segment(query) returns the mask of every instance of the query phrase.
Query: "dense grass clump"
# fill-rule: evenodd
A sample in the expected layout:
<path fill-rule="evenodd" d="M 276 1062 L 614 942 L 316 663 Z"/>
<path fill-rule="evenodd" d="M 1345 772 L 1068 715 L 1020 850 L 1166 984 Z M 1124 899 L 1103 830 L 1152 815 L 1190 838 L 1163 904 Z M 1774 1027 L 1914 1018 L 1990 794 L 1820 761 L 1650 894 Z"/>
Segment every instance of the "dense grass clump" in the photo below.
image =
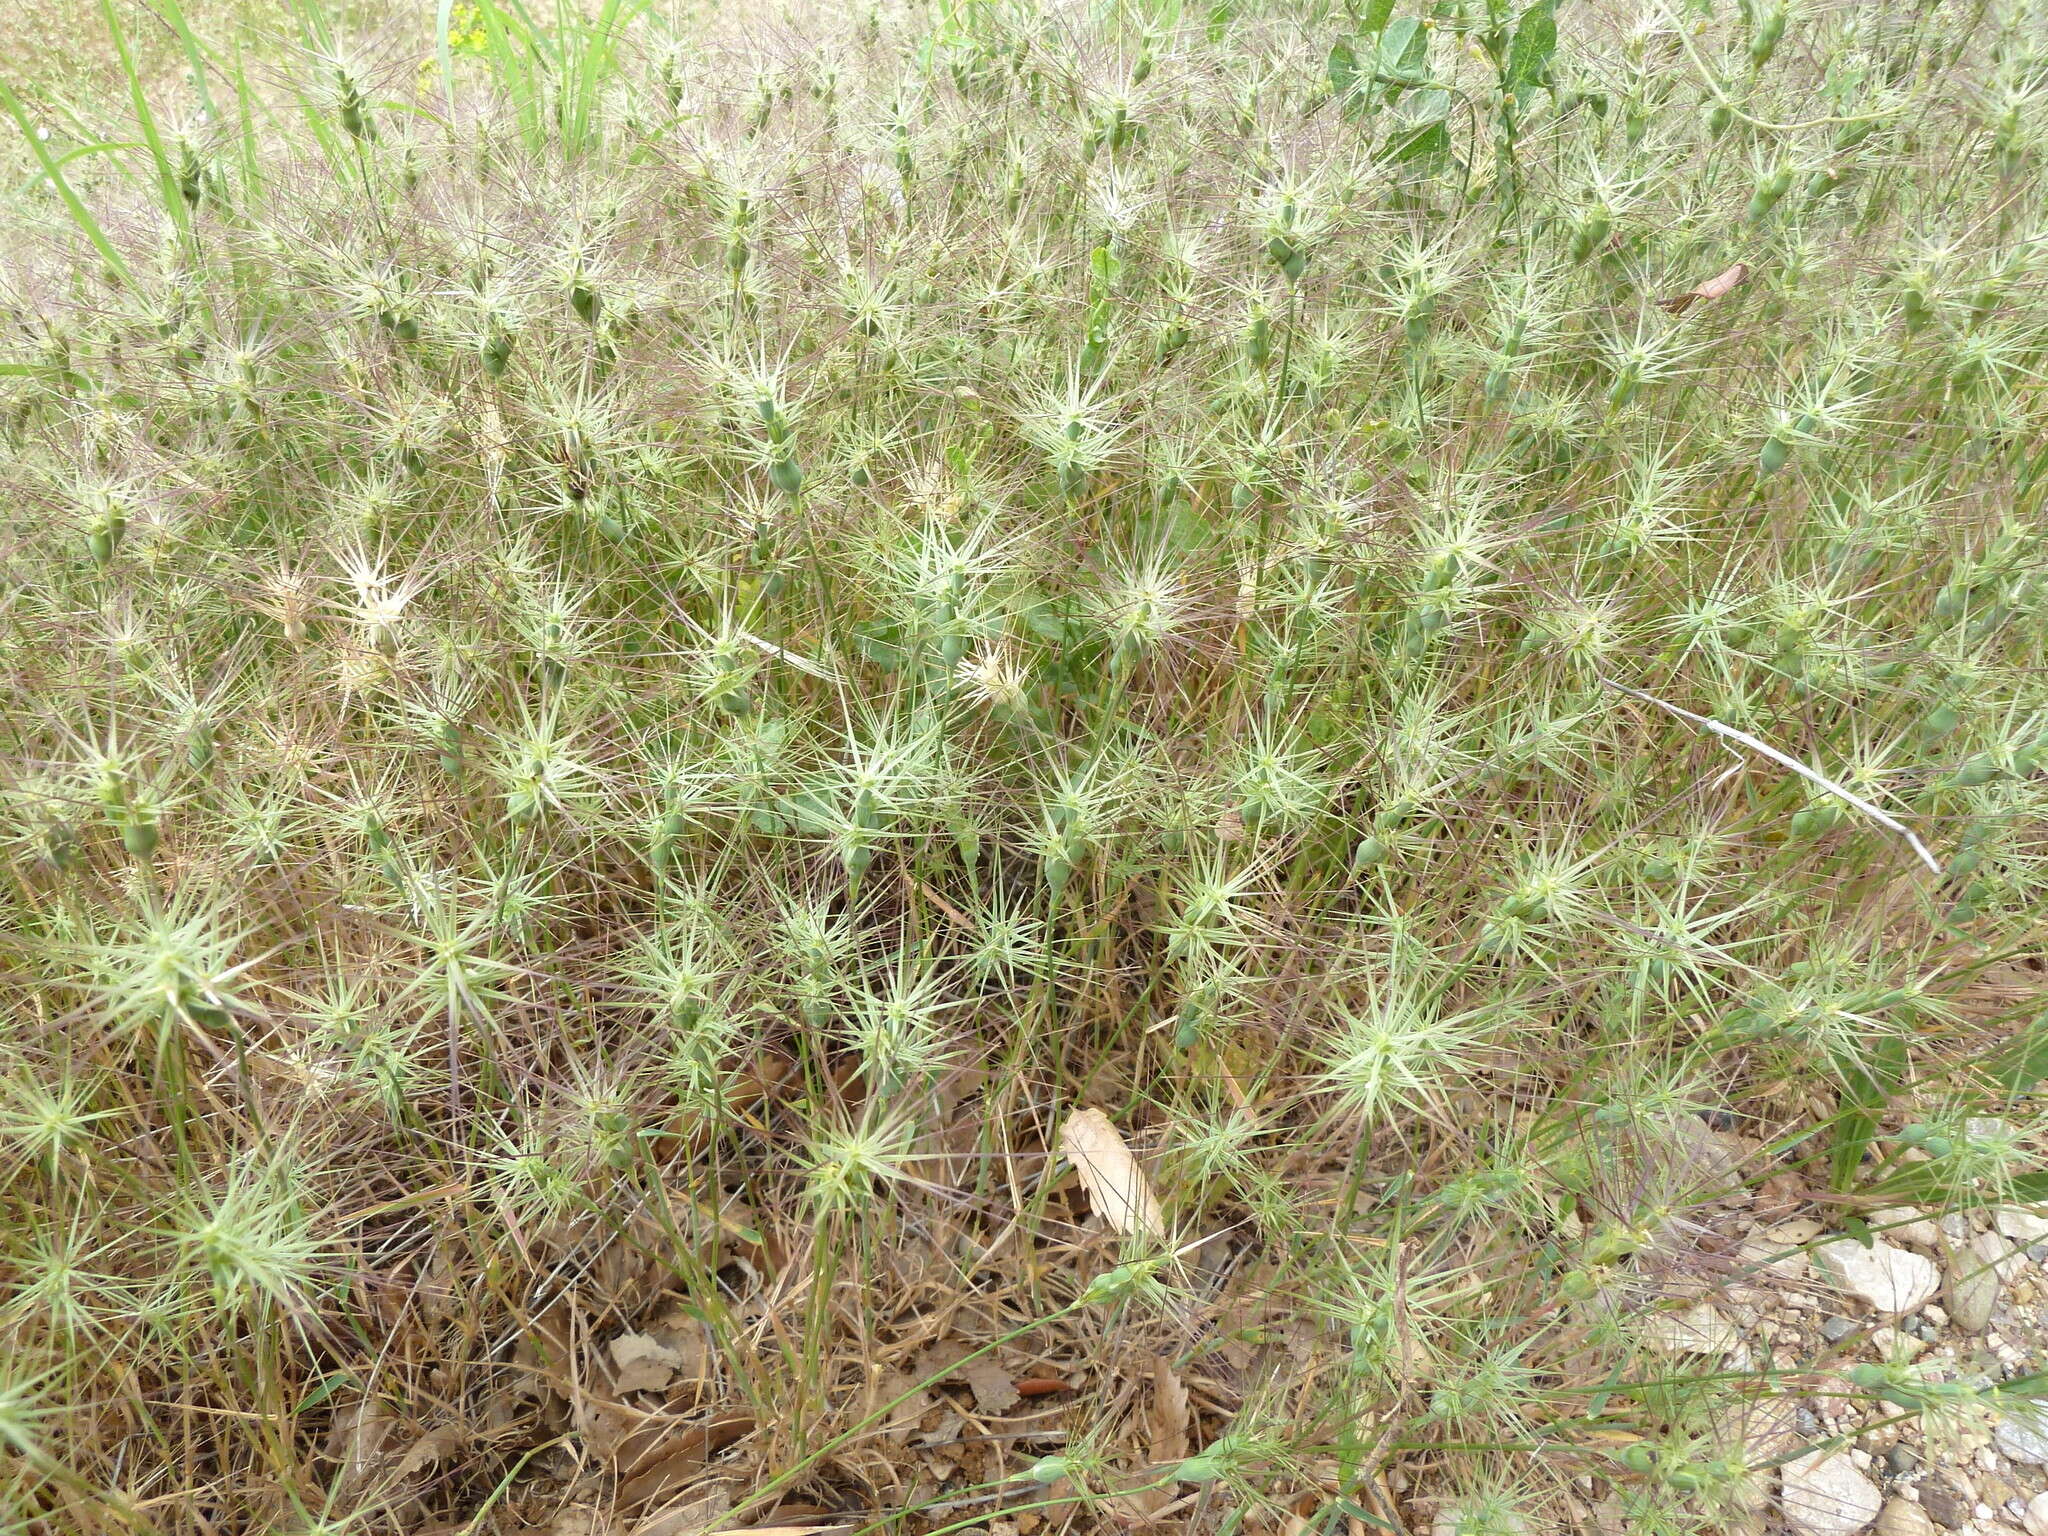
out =
<path fill-rule="evenodd" d="M 357 47 L 315 11 L 297 40 L 185 37 L 186 77 L 58 117 L 8 92 L 28 153 L 4 257 L 0 1047 L 0 1502 L 11 1530 L 129 1532 L 638 1530 L 712 1489 L 736 1526 L 809 1504 L 919 1531 L 1011 1518 L 1283 1531 L 1405 1521 L 1508 1533 L 1608 1504 L 1638 1531 L 1724 1530 L 1759 1494 L 1747 1425 L 1788 1389 L 1869 1395 L 1806 1360 L 1725 1371 L 1645 1353 L 1648 1324 L 1743 1271 L 1743 1222 L 2038 1197 L 2042 892 L 2047 884 L 2048 20 L 2038 4 L 1571 6 L 912 5 L 726 46 L 617 5 L 540 24 L 488 1 L 443 12 L 438 37 Z M 1141 1154 L 1150 1204 L 1073 1177 L 1060 1130 L 1094 1105 Z"/>

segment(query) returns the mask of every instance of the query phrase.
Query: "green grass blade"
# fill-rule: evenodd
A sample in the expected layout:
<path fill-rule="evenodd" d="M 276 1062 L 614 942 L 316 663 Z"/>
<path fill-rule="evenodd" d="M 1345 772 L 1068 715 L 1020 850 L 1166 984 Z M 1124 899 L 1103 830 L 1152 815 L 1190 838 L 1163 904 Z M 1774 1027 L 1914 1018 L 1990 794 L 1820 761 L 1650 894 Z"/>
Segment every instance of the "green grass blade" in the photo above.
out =
<path fill-rule="evenodd" d="M 452 113 L 455 101 L 455 82 L 450 33 L 454 0 L 437 0 L 435 32 L 436 59 L 446 105 Z"/>
<path fill-rule="evenodd" d="M 114 43 L 134 114 L 154 166 L 159 194 L 166 213 L 177 227 L 182 239 L 189 242 L 192 236 L 189 209 L 181 192 L 176 171 L 171 162 L 141 81 L 123 24 L 112 0 L 101 0 L 101 9 Z"/>
<path fill-rule="evenodd" d="M 177 35 L 191 70 L 193 85 L 210 120 L 219 121 L 219 110 L 210 88 L 208 51 L 193 32 L 178 0 L 159 0 L 158 13 Z"/>
<path fill-rule="evenodd" d="M 77 146 L 54 158 L 59 167 L 95 154 L 122 152 L 144 147 L 141 141 L 100 141 Z M 18 188 L 15 195 L 17 199 L 28 196 L 49 177 L 47 172 L 39 170 Z"/>
<path fill-rule="evenodd" d="M 1897 1035 L 1881 1035 L 1868 1042 L 1866 1054 L 1842 1063 L 1841 1109 L 1835 1121 L 1830 1150 L 1831 1187 L 1842 1192 L 1854 1187 L 1865 1154 L 1878 1133 L 1884 1113 L 1901 1082 L 1908 1065 L 1907 1040 Z"/>
<path fill-rule="evenodd" d="M 46 144 L 37 133 L 23 105 L 10 87 L 0 81 L 0 105 L 15 122 L 46 177 L 57 191 L 73 221 L 92 243 L 116 278 L 125 286 L 132 286 L 132 276 L 127 263 L 72 186 Z"/>

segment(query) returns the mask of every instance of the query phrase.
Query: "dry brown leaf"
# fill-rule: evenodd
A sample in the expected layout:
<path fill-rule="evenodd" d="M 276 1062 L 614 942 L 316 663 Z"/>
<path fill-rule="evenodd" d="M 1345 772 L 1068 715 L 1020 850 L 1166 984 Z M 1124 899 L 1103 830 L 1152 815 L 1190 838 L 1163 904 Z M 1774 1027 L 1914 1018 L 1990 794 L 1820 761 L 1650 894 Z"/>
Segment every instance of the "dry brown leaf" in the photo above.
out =
<path fill-rule="evenodd" d="M 955 1374 L 965 1380 L 971 1390 L 977 1410 L 984 1415 L 1002 1415 L 1018 1404 L 1021 1396 L 1008 1372 L 995 1360 L 985 1357 L 964 1363 Z"/>
<path fill-rule="evenodd" d="M 1152 1391 L 1144 1413 L 1149 1461 L 1157 1465 L 1170 1466 L 1186 1460 L 1191 1453 L 1191 1409 L 1186 1387 L 1163 1358 L 1154 1361 Z M 1142 1522 L 1152 1519 L 1180 1496 L 1175 1488 L 1167 1486 L 1143 1488 L 1117 1499 L 1132 1520 Z"/>
<path fill-rule="evenodd" d="M 353 1489 L 363 1484 L 389 1460 L 388 1445 L 396 1423 L 383 1403 L 373 1398 L 366 1398 L 336 1412 L 327 1438 L 326 1449 L 328 1456 L 341 1463 L 340 1486 L 344 1489 Z"/>
<path fill-rule="evenodd" d="M 728 1482 L 715 1482 L 692 1492 L 683 1502 L 656 1510 L 631 1529 L 630 1536 L 705 1536 L 726 1519 L 732 1507 L 737 1484 Z"/>
<path fill-rule="evenodd" d="M 656 1417 L 610 1399 L 583 1393 L 574 1401 L 571 1419 L 584 1450 L 600 1461 L 618 1461 L 622 1467 L 630 1464 L 635 1454 L 635 1442 L 645 1443 L 649 1436 L 648 1421 Z M 657 1439 L 661 1432 L 658 1428 L 651 1432 Z"/>
<path fill-rule="evenodd" d="M 877 1378 L 871 1390 L 872 1403 L 869 1413 L 880 1413 L 886 1404 L 895 1403 L 889 1410 L 881 1432 L 892 1445 L 903 1446 L 932 1403 L 931 1395 L 922 1389 L 922 1379 L 903 1372 L 891 1370 L 885 1372 Z"/>
<path fill-rule="evenodd" d="M 522 1370 L 521 1386 L 526 1395 L 542 1397 L 550 1390 L 564 1398 L 575 1396 L 575 1386 L 570 1368 L 573 1353 L 570 1332 L 570 1310 L 564 1297 L 553 1303 L 530 1324 L 515 1345 L 514 1361 Z"/>
<path fill-rule="evenodd" d="M 435 1465 L 457 1455 L 467 1447 L 470 1436 L 465 1426 L 458 1424 L 444 1424 L 422 1435 L 406 1452 L 399 1462 L 395 1475 L 401 1480 L 424 1468 Z"/>
<path fill-rule="evenodd" d="M 989 1356 L 977 1356 L 965 1341 L 957 1338 L 941 1338 L 924 1345 L 911 1365 L 911 1377 L 891 1372 L 899 1384 L 892 1390 L 883 1390 L 879 1401 L 887 1401 L 913 1382 L 934 1385 L 945 1382 L 960 1382 L 970 1387 L 977 1411 L 985 1416 L 1004 1413 L 1015 1406 L 1020 1396 L 1010 1372 Z M 932 1404 L 929 1396 L 921 1393 L 910 1401 L 918 1405 L 919 1415 Z M 900 1425 L 905 1422 L 902 1412 L 893 1413 L 891 1422 Z"/>
<path fill-rule="evenodd" d="M 1702 300 L 1711 301 L 1723 297 L 1746 281 L 1752 271 L 1748 265 L 1738 262 L 1685 293 L 1659 302 L 1659 307 L 1674 315 L 1683 314 L 1694 302 Z"/>
<path fill-rule="evenodd" d="M 1191 1417 L 1189 1397 L 1185 1385 L 1164 1360 L 1155 1361 L 1153 1395 L 1147 1414 L 1150 1437 L 1150 1455 L 1155 1462 L 1177 1462 L 1187 1459 L 1191 1450 L 1190 1435 Z"/>
<path fill-rule="evenodd" d="M 1161 1209 L 1147 1178 L 1119 1131 L 1100 1108 L 1088 1107 L 1073 1112 L 1060 1131 L 1060 1151 L 1076 1169 L 1096 1214 L 1123 1235 L 1144 1235 L 1164 1243 L 1168 1238 Z"/>
<path fill-rule="evenodd" d="M 631 1456 L 620 1456 L 621 1485 L 617 1496 L 620 1507 L 639 1508 L 679 1491 L 699 1475 L 713 1455 L 754 1429 L 754 1419 L 748 1415 L 729 1415 L 678 1433 L 664 1433 L 650 1444 L 630 1446 Z"/>
<path fill-rule="evenodd" d="M 661 1391 L 667 1387 L 684 1363 L 682 1354 L 647 1334 L 627 1333 L 612 1339 L 608 1346 L 613 1368 L 613 1387 L 620 1393 L 639 1391 Z"/>

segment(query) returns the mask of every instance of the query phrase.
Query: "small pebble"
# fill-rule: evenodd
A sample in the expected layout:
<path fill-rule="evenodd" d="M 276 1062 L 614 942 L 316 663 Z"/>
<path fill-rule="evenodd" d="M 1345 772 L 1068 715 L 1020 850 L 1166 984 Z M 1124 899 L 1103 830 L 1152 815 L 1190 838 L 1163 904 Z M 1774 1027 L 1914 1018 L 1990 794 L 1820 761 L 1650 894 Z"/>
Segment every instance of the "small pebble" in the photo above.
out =
<path fill-rule="evenodd" d="M 2030 1536 L 2048 1536 L 2048 1491 L 2036 1495 L 2026 1504 L 2023 1519 L 2024 1526 Z"/>
<path fill-rule="evenodd" d="M 1950 1530 L 1959 1529 L 1969 1522 L 1972 1499 L 1957 1483 L 1953 1475 L 1944 1475 L 1938 1472 L 1918 1486 L 1920 1504 L 1938 1525 Z"/>
<path fill-rule="evenodd" d="M 1902 1443 L 1894 1446 L 1887 1452 L 1885 1460 L 1888 1472 L 1895 1477 L 1908 1475 L 1918 1468 L 1920 1459 L 1917 1453 L 1908 1445 Z"/>
<path fill-rule="evenodd" d="M 1822 1335 L 1829 1343 L 1838 1343 L 1856 1331 L 1858 1325 L 1850 1319 L 1838 1316 L 1829 1316 L 1822 1321 L 1820 1329 Z"/>
<path fill-rule="evenodd" d="M 1879 1536 L 1933 1536 L 1937 1529 L 1933 1521 L 1915 1504 L 1904 1498 L 1893 1497 L 1884 1506 L 1875 1525 Z"/>

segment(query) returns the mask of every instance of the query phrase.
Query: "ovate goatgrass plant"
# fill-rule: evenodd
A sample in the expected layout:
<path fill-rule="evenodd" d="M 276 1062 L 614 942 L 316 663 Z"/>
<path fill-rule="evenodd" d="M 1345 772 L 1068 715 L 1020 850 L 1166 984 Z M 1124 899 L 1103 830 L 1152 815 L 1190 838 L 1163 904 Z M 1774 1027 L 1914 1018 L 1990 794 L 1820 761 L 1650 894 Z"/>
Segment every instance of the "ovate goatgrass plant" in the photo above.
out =
<path fill-rule="evenodd" d="M 2041 1198 L 2039 918 L 2048 890 L 2048 562 L 2040 11 L 2027 0 L 1883 7 L 1468 4 L 862 8 L 781 38 L 639 6 L 448 6 L 431 27 L 306 0 L 291 44 L 164 9 L 176 65 L 114 17 L 109 97 L 0 95 L 20 138 L 0 254 L 0 1012 L 2 1516 L 41 1533 L 657 1524 L 716 1482 L 741 1484 L 727 1522 L 877 1499 L 965 1381 L 978 1398 L 1058 1377 L 1045 1405 L 989 1409 L 941 1487 L 874 1516 L 922 1536 L 1001 1513 L 990 1494 L 1161 1519 L 1513 1531 L 1583 1521 L 1586 1479 L 1642 1530 L 1719 1529 L 1753 1471 L 1727 1429 L 1804 1392 L 1803 1378 L 1650 1356 L 1644 1321 L 1730 1277 L 1708 1240 L 1753 1183 L 1842 1235 L 1860 1214 Z M 1056 1151 L 1077 1110 L 1108 1119 L 1184 1250 L 1118 1225 Z M 1948 1413 L 1935 1387 L 1863 1359 L 1872 1402 Z M 649 1496 L 646 1427 L 709 1449 Z M 1175 1394 L 1244 1352 L 1258 1364 L 1241 1403 Z M 666 1386 L 619 1387 L 624 1340 L 676 1353 Z"/>

